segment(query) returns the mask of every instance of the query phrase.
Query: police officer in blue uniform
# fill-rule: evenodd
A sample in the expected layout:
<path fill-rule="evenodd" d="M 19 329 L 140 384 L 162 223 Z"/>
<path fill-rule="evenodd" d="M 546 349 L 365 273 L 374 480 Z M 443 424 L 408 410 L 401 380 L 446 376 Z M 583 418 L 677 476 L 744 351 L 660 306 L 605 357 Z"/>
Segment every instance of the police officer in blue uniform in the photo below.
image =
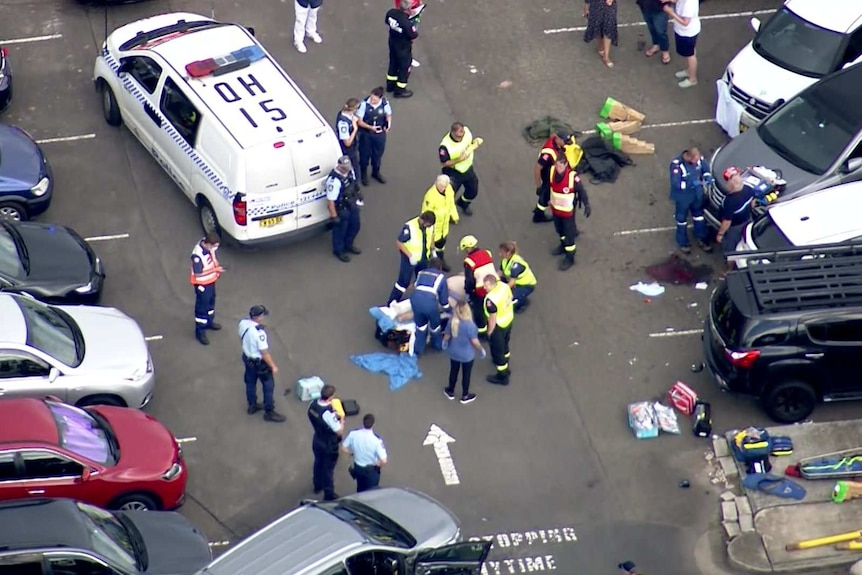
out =
<path fill-rule="evenodd" d="M 241 340 L 244 375 L 248 406 L 247 412 L 251 415 L 264 408 L 264 420 L 271 422 L 285 422 L 285 417 L 274 410 L 274 375 L 278 373 L 278 368 L 271 356 L 269 349 L 267 336 L 262 319 L 270 313 L 264 306 L 259 304 L 251 307 L 249 311 L 249 318 L 240 321 L 238 327 L 238 333 Z M 261 381 L 264 403 L 262 407 L 257 401 L 257 380 Z"/>
<path fill-rule="evenodd" d="M 361 130 L 359 135 L 360 173 L 361 181 L 364 186 L 369 185 L 367 169 L 370 162 L 372 172 L 370 176 L 382 184 L 387 183 L 380 171 L 381 162 L 385 149 L 387 135 L 392 125 L 392 111 L 391 106 L 384 96 L 384 87 L 376 87 L 371 92 L 369 97 L 362 101 L 356 113 L 359 119 L 358 125 Z"/>
<path fill-rule="evenodd" d="M 334 470 L 336 466 L 339 453 L 339 446 L 344 428 L 344 423 L 332 406 L 332 400 L 336 390 L 334 386 L 326 384 L 322 387 L 320 398 L 310 403 L 307 414 L 314 431 L 312 447 L 314 457 L 313 478 L 314 493 L 324 492 L 324 500 L 333 500 L 339 497 L 334 490 Z"/>
<path fill-rule="evenodd" d="M 360 117 L 356 114 L 360 104 L 358 99 L 354 98 L 350 98 L 346 102 L 342 109 L 337 116 L 335 122 L 335 129 L 343 155 L 348 156 L 354 166 L 354 177 L 359 177 L 355 170 L 359 163 L 360 156 L 358 139 L 359 131 L 358 125 Z"/>
<path fill-rule="evenodd" d="M 342 452 L 353 456 L 354 462 L 351 473 L 357 483 L 357 492 L 362 492 L 378 487 L 380 482 L 381 468 L 387 463 L 388 455 L 382 439 L 373 429 L 375 422 L 374 414 L 368 413 L 363 418 L 363 427 L 351 431 L 342 442 Z"/>
<path fill-rule="evenodd" d="M 350 257 L 347 252 L 357 255 L 361 254 L 361 250 L 355 246 L 354 241 L 360 230 L 360 207 L 364 204 L 355 175 L 352 162 L 348 156 L 344 155 L 338 160 L 336 168 L 331 171 L 325 182 L 327 205 L 332 225 L 332 250 L 336 258 L 343 262 L 350 262 Z"/>
<path fill-rule="evenodd" d="M 446 312 L 451 311 L 449 300 L 449 293 L 445 275 L 442 271 L 442 261 L 435 257 L 428 261 L 427 268 L 418 272 L 414 285 L 414 290 L 410 297 L 410 301 L 416 327 L 416 335 L 414 350 L 415 355 L 421 355 L 424 351 L 428 337 L 429 327 L 430 325 L 431 343 L 433 349 L 442 350 L 441 308 Z"/>
<path fill-rule="evenodd" d="M 704 193 L 705 186 L 710 185 L 714 182 L 708 163 L 701 155 L 697 148 L 689 148 L 673 159 L 669 166 L 670 176 L 670 198 L 675 204 L 676 242 L 682 252 L 688 255 L 691 251 L 687 230 L 688 214 L 691 213 L 694 227 L 694 235 L 700 248 L 707 253 L 712 251 L 708 237 L 708 231 L 703 213 Z"/>

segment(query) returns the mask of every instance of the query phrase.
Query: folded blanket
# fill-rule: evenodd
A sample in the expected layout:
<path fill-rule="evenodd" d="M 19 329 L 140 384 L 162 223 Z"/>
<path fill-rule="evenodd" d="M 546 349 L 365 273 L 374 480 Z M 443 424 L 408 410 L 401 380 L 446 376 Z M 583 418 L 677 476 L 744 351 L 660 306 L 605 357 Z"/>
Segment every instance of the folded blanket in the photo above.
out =
<path fill-rule="evenodd" d="M 391 391 L 399 389 L 412 379 L 421 379 L 422 374 L 418 367 L 417 357 L 404 354 L 399 355 L 382 352 L 378 352 L 361 355 L 354 355 L 349 358 L 354 364 L 374 373 L 384 373 L 389 375 Z"/>

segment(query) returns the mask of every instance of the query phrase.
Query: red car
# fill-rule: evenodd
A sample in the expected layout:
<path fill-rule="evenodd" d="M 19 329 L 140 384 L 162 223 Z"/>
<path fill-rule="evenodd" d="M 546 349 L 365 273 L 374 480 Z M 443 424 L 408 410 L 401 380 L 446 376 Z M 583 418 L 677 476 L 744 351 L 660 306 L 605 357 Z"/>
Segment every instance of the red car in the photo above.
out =
<path fill-rule="evenodd" d="M 71 498 L 106 508 L 129 510 L 174 510 L 183 503 L 187 479 L 187 472 L 180 446 L 168 429 L 148 414 L 134 409 L 109 406 L 95 406 L 82 409 L 51 399 L 0 399 L 0 500 L 35 498 Z"/>

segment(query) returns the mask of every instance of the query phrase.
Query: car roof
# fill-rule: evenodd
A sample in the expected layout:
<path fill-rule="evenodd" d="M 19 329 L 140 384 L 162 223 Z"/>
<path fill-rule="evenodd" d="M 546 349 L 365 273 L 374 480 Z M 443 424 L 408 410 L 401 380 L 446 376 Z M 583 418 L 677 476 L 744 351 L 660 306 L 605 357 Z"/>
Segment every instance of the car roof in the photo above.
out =
<path fill-rule="evenodd" d="M 242 148 L 248 148 L 286 138 L 329 130 L 328 124 L 294 82 L 283 72 L 275 61 L 246 29 L 238 25 L 213 22 L 216 26 L 202 28 L 173 36 L 167 35 L 133 49 L 152 52 L 171 65 L 184 82 L 184 91 L 192 90 L 232 135 Z M 263 51 L 263 57 L 234 71 L 192 79 L 186 70 L 187 65 L 195 62 L 226 57 L 234 52 L 258 45 Z M 126 26 L 138 31 L 146 25 L 146 29 L 154 30 L 175 24 L 181 20 L 192 21 L 211 21 L 201 16 L 185 13 L 163 15 Z M 290 121 L 274 121 L 270 119 L 276 113 L 261 108 L 261 103 L 266 103 L 268 109 L 279 108 L 289 115 Z M 254 83 L 248 79 L 253 76 Z"/>
<path fill-rule="evenodd" d="M 803 19 L 815 25 L 828 30 L 843 33 L 851 32 L 862 24 L 862 3 L 845 0 L 788 0 L 784 6 Z"/>
<path fill-rule="evenodd" d="M 794 246 L 807 246 L 840 242 L 862 236 L 862 221 L 858 216 L 862 209 L 862 180 L 817 191 L 789 201 L 776 204 L 769 208 L 769 217 Z"/>
<path fill-rule="evenodd" d="M 324 510 L 313 506 L 303 506 L 290 512 L 251 536 L 204 568 L 197 575 L 277 575 L 300 574 L 331 557 L 333 562 L 342 557 L 344 553 L 367 542 L 366 538 L 355 528 Z"/>
<path fill-rule="evenodd" d="M 0 503 L 0 551 L 25 550 L 49 547 L 68 547 L 82 549 L 89 549 L 93 546 L 89 534 L 78 509 L 72 500 L 64 499 L 35 499 L 29 500 L 8 501 Z"/>
<path fill-rule="evenodd" d="M 27 327 L 23 313 L 12 294 L 4 294 L 0 293 L 0 342 L 9 343 L 22 344 L 26 343 L 27 333 Z"/>
<path fill-rule="evenodd" d="M 46 443 L 56 445 L 59 441 L 59 431 L 50 410 L 43 400 L 34 398 L 0 399 L 0 420 L 3 424 L 0 428 L 0 447 L 5 443 L 15 443 L 25 441 Z"/>

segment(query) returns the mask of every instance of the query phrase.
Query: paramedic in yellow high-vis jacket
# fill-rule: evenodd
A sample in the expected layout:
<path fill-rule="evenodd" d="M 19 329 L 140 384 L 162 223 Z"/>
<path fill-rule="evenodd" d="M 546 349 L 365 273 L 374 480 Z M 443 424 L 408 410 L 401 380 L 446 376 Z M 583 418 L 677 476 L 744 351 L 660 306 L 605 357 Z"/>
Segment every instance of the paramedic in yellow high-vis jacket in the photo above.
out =
<path fill-rule="evenodd" d="M 445 273 L 452 270 L 446 262 L 444 258 L 445 247 L 449 231 L 450 222 L 457 224 L 459 220 L 459 216 L 455 202 L 455 193 L 450 181 L 450 177 L 444 174 L 437 176 L 435 183 L 425 194 L 422 206 L 421 212 L 431 211 L 436 215 L 433 238 L 436 255 L 443 263 L 442 269 Z"/>

